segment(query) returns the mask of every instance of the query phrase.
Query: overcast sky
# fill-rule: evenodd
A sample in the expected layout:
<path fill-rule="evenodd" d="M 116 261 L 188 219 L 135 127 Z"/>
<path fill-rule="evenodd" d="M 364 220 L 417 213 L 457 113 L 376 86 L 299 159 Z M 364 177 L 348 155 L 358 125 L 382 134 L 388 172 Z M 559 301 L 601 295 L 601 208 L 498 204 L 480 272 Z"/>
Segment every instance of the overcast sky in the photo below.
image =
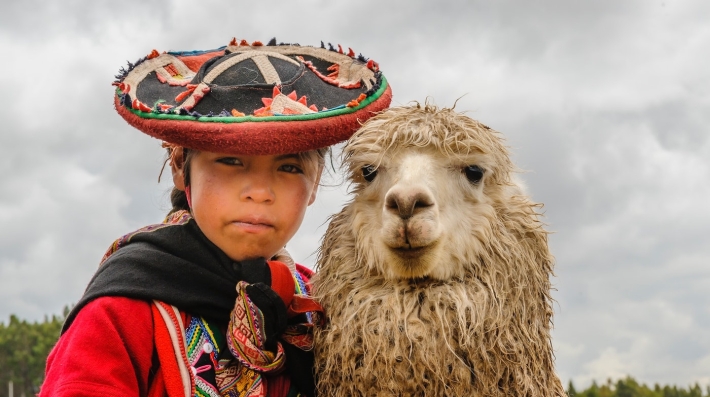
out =
<path fill-rule="evenodd" d="M 231 38 L 267 41 L 274 36 L 280 41 L 319 45 L 321 40 L 351 48 L 377 61 L 393 87 L 395 105 L 428 98 L 440 106 L 450 106 L 463 95 L 456 108 L 504 133 L 533 198 L 544 203 L 556 265 L 555 345 L 558 371 L 565 382 L 572 378 L 577 385 L 630 375 L 646 383 L 710 384 L 710 130 L 710 2 L 662 0 L 610 1 L 369 1 L 351 2 L 308 0 L 273 2 L 205 1 L 1 1 L 0 140 L 0 322 L 14 314 L 32 320 L 60 313 L 63 306 L 77 301 L 107 247 L 115 238 L 144 225 L 159 222 L 168 209 L 168 181 L 156 182 L 164 155 L 159 142 L 129 127 L 113 110 L 111 81 L 119 68 L 151 51 L 209 49 L 226 45 Z M 298 261 L 312 266 L 327 216 L 337 211 L 347 199 L 345 187 L 324 188 L 289 248 Z M 326 182 L 340 182 L 337 171 Z"/>

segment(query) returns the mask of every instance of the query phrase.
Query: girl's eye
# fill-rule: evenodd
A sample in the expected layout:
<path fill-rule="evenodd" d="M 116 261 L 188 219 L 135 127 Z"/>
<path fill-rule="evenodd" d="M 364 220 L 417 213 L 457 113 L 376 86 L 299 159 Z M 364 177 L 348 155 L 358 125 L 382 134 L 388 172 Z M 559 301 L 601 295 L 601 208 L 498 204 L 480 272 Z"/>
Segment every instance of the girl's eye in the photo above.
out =
<path fill-rule="evenodd" d="M 241 162 L 238 158 L 234 157 L 224 157 L 216 160 L 217 162 L 228 165 L 239 165 L 243 164 Z"/>
<path fill-rule="evenodd" d="M 470 165 L 463 168 L 463 170 L 467 178 L 471 183 L 476 184 L 480 182 L 482 178 L 484 173 L 483 169 L 476 165 Z"/>
<path fill-rule="evenodd" d="M 303 170 L 299 167 L 295 165 L 291 164 L 284 164 L 279 167 L 280 170 L 289 173 L 303 173 Z"/>

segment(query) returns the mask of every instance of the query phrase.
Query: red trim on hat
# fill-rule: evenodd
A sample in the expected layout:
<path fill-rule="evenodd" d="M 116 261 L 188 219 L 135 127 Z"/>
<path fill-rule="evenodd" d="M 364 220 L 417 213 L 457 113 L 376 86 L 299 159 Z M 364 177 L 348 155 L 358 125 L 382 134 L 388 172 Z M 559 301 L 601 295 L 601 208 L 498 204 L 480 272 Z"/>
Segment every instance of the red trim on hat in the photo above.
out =
<path fill-rule="evenodd" d="M 202 65 L 208 60 L 214 57 L 224 55 L 224 50 L 200 54 L 201 55 L 186 56 L 177 56 L 189 69 L 196 73 L 197 73 Z"/>
<path fill-rule="evenodd" d="M 228 123 L 175 120 L 145 119 L 138 116 L 118 103 L 119 97 L 114 94 L 114 104 L 119 114 L 132 126 L 149 135 L 162 140 L 185 147 L 210 152 L 249 155 L 268 155 L 303 152 L 332 145 L 347 139 L 360 127 L 361 123 L 368 119 L 376 112 L 387 109 L 393 96 L 389 84 L 380 97 L 364 108 L 352 113 L 318 119 L 299 121 L 276 121 Z"/>

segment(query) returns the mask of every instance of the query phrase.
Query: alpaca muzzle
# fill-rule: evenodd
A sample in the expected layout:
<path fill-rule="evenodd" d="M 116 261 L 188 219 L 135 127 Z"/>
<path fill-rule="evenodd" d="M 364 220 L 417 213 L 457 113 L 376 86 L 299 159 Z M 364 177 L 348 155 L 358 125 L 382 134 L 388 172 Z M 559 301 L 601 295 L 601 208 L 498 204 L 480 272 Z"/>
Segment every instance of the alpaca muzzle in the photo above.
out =
<path fill-rule="evenodd" d="M 408 186 L 398 186 L 392 187 L 385 198 L 385 210 L 399 216 L 401 219 L 406 220 L 418 213 L 424 212 L 433 209 L 434 203 L 434 199 L 427 189 L 417 186 L 412 187 Z"/>
<path fill-rule="evenodd" d="M 411 265 L 416 261 L 423 257 L 433 248 L 433 244 L 438 237 L 438 207 L 431 191 L 425 186 L 419 183 L 411 183 L 411 178 L 402 178 L 399 183 L 395 184 L 385 195 L 383 206 L 384 227 L 383 232 L 384 241 L 392 253 L 399 258 L 406 261 Z"/>

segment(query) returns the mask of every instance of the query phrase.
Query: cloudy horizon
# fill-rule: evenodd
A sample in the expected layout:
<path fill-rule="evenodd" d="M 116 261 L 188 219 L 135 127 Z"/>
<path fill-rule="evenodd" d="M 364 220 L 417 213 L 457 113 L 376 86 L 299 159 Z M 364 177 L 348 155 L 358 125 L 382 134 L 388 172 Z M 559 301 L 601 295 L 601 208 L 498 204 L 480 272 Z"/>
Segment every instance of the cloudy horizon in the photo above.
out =
<path fill-rule="evenodd" d="M 582 2 L 462 1 L 363 1 L 357 4 L 309 0 L 267 4 L 209 1 L 199 3 L 126 0 L 119 3 L 79 0 L 56 2 L 2 0 L 0 47 L 5 55 L 0 80 L 5 93 L 1 98 L 0 173 L 0 322 L 6 322 L 11 313 L 33 321 L 60 312 L 64 306 L 77 301 L 109 243 L 127 232 L 160 221 L 169 208 L 169 181 L 156 182 L 165 156 L 159 142 L 129 127 L 113 110 L 111 81 L 120 68 L 152 51 L 208 49 L 225 45 L 233 38 L 267 41 L 274 36 L 280 41 L 319 45 L 321 40 L 349 47 L 377 61 L 393 87 L 394 106 L 426 100 L 462 111 L 503 133 L 533 200 L 543 203 L 551 248 L 556 258 L 554 335 L 557 370 L 565 383 L 572 378 L 578 387 L 630 375 L 648 384 L 710 385 L 710 208 L 710 134 L 710 23 L 710 3 L 702 1 L 643 0 Z M 326 183 L 289 248 L 296 260 L 311 267 L 328 218 L 349 199 L 336 169 Z"/>

